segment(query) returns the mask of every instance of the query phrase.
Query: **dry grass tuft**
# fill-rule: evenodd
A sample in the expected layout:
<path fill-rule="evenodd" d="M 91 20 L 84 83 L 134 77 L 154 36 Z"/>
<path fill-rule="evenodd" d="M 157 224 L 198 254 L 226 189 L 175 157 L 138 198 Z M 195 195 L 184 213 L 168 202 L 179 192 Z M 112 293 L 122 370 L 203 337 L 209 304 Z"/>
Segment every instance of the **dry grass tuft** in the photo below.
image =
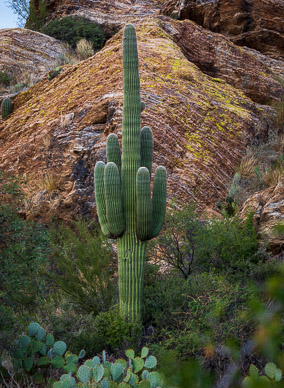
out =
<path fill-rule="evenodd" d="M 76 48 L 76 50 L 79 57 L 82 60 L 86 59 L 94 55 L 94 51 L 92 42 L 88 41 L 84 38 L 83 38 L 77 43 Z"/>

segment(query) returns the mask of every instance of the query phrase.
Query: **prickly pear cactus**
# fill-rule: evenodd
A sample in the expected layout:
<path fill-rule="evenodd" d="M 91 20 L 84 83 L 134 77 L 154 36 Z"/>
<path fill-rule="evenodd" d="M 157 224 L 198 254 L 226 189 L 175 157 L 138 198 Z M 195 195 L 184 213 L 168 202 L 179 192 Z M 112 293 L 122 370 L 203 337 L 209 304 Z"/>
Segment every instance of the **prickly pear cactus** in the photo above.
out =
<path fill-rule="evenodd" d="M 11 114 L 13 110 L 13 104 L 10 98 L 6 98 L 2 101 L 1 110 L 2 114 L 2 118 L 3 120 Z"/>
<path fill-rule="evenodd" d="M 10 353 L 12 357 L 13 367 L 12 372 L 16 374 L 22 374 L 31 378 L 34 384 L 40 384 L 49 383 L 46 385 L 50 386 L 47 370 L 54 368 L 64 370 L 68 375 L 68 382 L 64 382 L 63 388 L 66 388 L 70 382 L 75 382 L 75 379 L 70 376 L 76 373 L 78 368 L 77 366 L 79 359 L 85 357 L 85 352 L 83 349 L 78 356 L 66 350 L 67 346 L 63 341 L 54 342 L 54 336 L 46 333 L 45 329 L 36 322 L 32 322 L 28 327 L 27 334 L 22 334 L 15 343 Z"/>
<path fill-rule="evenodd" d="M 148 356 L 149 349 L 145 346 L 141 352 L 141 356 L 135 357 L 135 352 L 131 349 L 126 350 L 126 355 L 128 358 L 128 362 L 123 359 L 119 359 L 112 363 L 106 360 L 106 355 L 104 351 L 101 363 L 100 357 L 96 356 L 92 359 L 86 360 L 84 364 L 79 367 L 75 379 L 69 373 L 61 376 L 60 381 L 54 383 L 52 388 L 63 388 L 68 387 L 73 388 L 84 387 L 113 388 L 113 387 L 126 388 L 136 387 L 147 388 L 156 388 L 164 386 L 162 378 L 159 373 L 153 370 L 157 364 L 157 361 L 154 356 Z M 152 361 L 149 372 L 146 368 L 146 364 L 150 357 Z"/>
<path fill-rule="evenodd" d="M 123 63 L 124 85 L 123 119 L 122 142 L 122 155 L 116 134 L 109 135 L 107 142 L 107 164 L 97 162 L 94 172 L 95 191 L 99 221 L 104 234 L 111 238 L 117 238 L 119 281 L 120 313 L 131 320 L 141 319 L 144 272 L 144 265 L 147 241 L 157 236 L 163 226 L 166 204 L 166 169 L 160 166 L 156 169 L 153 186 L 153 193 L 151 199 L 151 183 L 153 140 L 152 132 L 149 127 L 145 127 L 140 130 L 140 118 L 141 112 L 145 107 L 145 103 L 140 101 L 140 83 L 138 69 L 138 59 L 137 44 L 135 28 L 131 23 L 125 26 L 123 38 Z"/>

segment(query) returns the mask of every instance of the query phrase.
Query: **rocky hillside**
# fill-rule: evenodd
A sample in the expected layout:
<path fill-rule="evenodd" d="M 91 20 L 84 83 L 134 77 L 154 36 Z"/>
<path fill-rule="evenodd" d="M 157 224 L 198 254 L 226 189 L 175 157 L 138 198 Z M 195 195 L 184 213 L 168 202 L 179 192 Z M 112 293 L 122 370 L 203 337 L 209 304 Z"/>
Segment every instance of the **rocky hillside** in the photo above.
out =
<path fill-rule="evenodd" d="M 281 51 L 276 39 L 272 39 L 275 45 L 260 52 L 248 47 L 242 47 L 233 43 L 249 45 L 228 30 L 207 25 L 188 14 L 183 14 L 182 20 L 176 20 L 160 13 L 173 14 L 177 7 L 175 2 L 141 0 L 133 1 L 98 1 L 68 0 L 59 2 L 50 1 L 48 5 L 51 18 L 73 14 L 84 16 L 98 22 L 110 33 L 130 20 L 136 24 L 138 39 L 142 99 L 146 102 L 146 108 L 142 115 L 142 125 L 150 125 L 154 131 L 155 147 L 154 163 L 166 165 L 169 177 L 169 196 L 198 203 L 200 207 L 216 211 L 218 202 L 226 197 L 233 176 L 248 145 L 267 140 L 274 127 L 276 112 L 274 105 L 279 102 L 283 93 L 284 68 Z M 14 100 L 14 112 L 7 120 L 0 122 L 0 166 L 7 171 L 26 176 L 28 180 L 27 192 L 30 198 L 25 210 L 30 217 L 72 219 L 77 216 L 95 214 L 95 199 L 93 193 L 93 167 L 97 160 L 105 160 L 106 135 L 114 131 L 121 139 L 122 107 L 123 94 L 122 83 L 122 30 L 108 41 L 103 49 L 92 57 L 73 66 L 66 65 L 63 72 L 51 81 L 45 77 L 28 90 L 19 94 Z M 280 212 L 272 222 L 278 222 L 284 214 Z M 179 2 L 184 7 L 197 2 Z M 281 38 L 283 30 L 274 33 Z M 278 195 L 280 203 L 283 186 Z M 177 14 L 182 15 L 180 7 Z"/>
<path fill-rule="evenodd" d="M 4 29 L 0 30 L 0 39 L 1 43 L 0 48 L 0 71 L 6 71 L 16 79 L 23 81 L 24 76 L 31 78 L 31 81 L 35 80 L 43 76 L 48 71 L 55 66 L 60 56 L 64 54 L 65 50 L 62 44 L 58 41 L 49 36 L 30 30 L 17 28 L 15 29 Z"/>

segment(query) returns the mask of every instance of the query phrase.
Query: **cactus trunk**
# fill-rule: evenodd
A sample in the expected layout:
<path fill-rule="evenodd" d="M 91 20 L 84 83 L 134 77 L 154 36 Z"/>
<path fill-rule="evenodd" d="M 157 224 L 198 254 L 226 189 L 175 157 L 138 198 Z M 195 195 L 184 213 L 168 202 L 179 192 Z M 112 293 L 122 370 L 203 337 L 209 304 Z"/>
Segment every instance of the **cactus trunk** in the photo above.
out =
<path fill-rule="evenodd" d="M 133 321 L 141 318 L 143 293 L 144 267 L 147 241 L 157 235 L 161 229 L 164 217 L 166 204 L 166 169 L 160 166 L 156 169 L 153 188 L 153 194 L 151 199 L 151 178 L 153 143 L 152 131 L 149 127 L 145 127 L 140 130 L 140 121 L 141 111 L 145 108 L 145 104 L 140 101 L 140 85 L 138 67 L 138 55 L 135 28 L 132 24 L 125 26 L 123 38 L 123 67 L 124 91 L 123 114 L 122 147 L 122 157 L 120 153 L 119 143 L 115 134 L 110 134 L 107 141 L 107 166 L 102 162 L 97 162 L 94 173 L 95 191 L 97 203 L 97 209 L 99 220 L 103 233 L 112 238 L 117 238 L 120 310 L 121 314 Z"/>
<path fill-rule="evenodd" d="M 131 320 L 135 320 L 142 315 L 143 286 L 144 280 L 144 267 L 147 242 L 145 241 L 138 240 L 135 233 L 127 233 L 117 240 L 118 265 L 119 277 L 119 305 L 121 314 Z"/>

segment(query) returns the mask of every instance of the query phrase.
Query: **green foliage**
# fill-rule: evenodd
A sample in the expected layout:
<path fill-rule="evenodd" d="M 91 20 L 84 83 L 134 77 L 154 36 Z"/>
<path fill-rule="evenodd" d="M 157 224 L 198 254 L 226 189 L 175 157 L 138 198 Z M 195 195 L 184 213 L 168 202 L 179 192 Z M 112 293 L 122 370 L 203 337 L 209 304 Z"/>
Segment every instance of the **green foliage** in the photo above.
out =
<path fill-rule="evenodd" d="M 87 19 L 82 17 L 77 17 L 70 16 L 60 19 L 55 19 L 48 23 L 41 31 L 46 34 L 55 38 L 63 41 L 71 45 L 72 48 L 75 49 L 78 42 L 83 38 L 87 39 L 88 41 L 92 42 L 94 50 L 98 50 L 102 48 L 105 41 L 105 36 L 103 31 L 98 24 L 94 23 Z"/>
<path fill-rule="evenodd" d="M 253 326 L 253 319 L 247 315 L 247 304 L 255 293 L 254 289 L 248 285 L 244 286 L 242 282 L 231 282 L 224 276 L 208 273 L 197 274 L 193 275 L 186 281 L 172 273 L 158 276 L 152 275 L 152 279 L 148 278 L 145 287 L 145 327 L 151 323 L 155 328 L 155 341 L 162 339 L 163 348 L 168 350 L 175 349 L 184 359 L 191 355 L 201 355 L 207 346 L 223 343 L 233 336 L 241 341 L 250 336 Z"/>
<path fill-rule="evenodd" d="M 29 12 L 25 27 L 26 28 L 36 31 L 42 31 L 42 28 L 45 22 L 48 13 L 46 5 L 46 0 L 31 0 L 29 3 Z M 35 8 L 35 4 L 37 5 Z"/>
<path fill-rule="evenodd" d="M 51 259 L 55 267 L 55 272 L 51 277 L 57 285 L 59 287 L 70 296 L 73 304 L 78 304 L 83 310 L 97 314 L 108 309 L 112 302 L 115 284 L 112 275 L 112 269 L 110 265 L 111 257 L 111 248 L 106 238 L 95 228 L 82 221 L 74 223 L 73 227 L 59 226 L 50 233 L 51 239 Z"/>
<path fill-rule="evenodd" d="M 71 388 L 87 386 L 95 386 L 100 388 L 107 387 L 118 387 L 122 388 L 133 387 L 150 388 L 163 387 L 163 382 L 162 377 L 157 371 L 148 371 L 147 368 L 154 369 L 158 363 L 154 356 L 150 356 L 145 359 L 145 362 L 143 356 L 134 358 L 134 351 L 129 348 L 126 352 L 126 356 L 128 357 L 129 353 L 133 354 L 133 362 L 129 359 L 128 364 L 124 359 L 119 359 L 114 362 L 106 361 L 105 353 L 104 352 L 102 363 L 98 356 L 88 360 L 79 368 L 76 376 L 77 382 L 69 375 L 65 375 L 61 376 L 60 381 L 54 384 L 52 388 L 59 388 L 64 387 L 65 380 L 69 382 Z M 149 348 L 144 347 L 143 353 L 148 355 Z"/>
<path fill-rule="evenodd" d="M 8 98 L 3 99 L 1 106 L 2 118 L 2 120 L 6 119 L 6 117 L 7 117 L 12 113 L 13 109 L 13 104 L 11 99 L 7 97 Z"/>
<path fill-rule="evenodd" d="M 47 259 L 47 234 L 46 229 L 42 226 L 21 218 L 17 212 L 24 198 L 20 185 L 24 183 L 16 178 L 0 171 L 0 276 L 1 282 L 0 286 L 1 302 L 0 311 L 1 343 L 4 347 L 9 339 L 9 332 L 14 325 L 21 324 L 23 319 L 31 313 L 34 313 L 35 308 L 42 303 L 45 298 L 44 290 L 45 284 L 44 272 L 46 271 Z"/>
<path fill-rule="evenodd" d="M 186 206 L 182 209 L 178 209 L 173 202 L 172 209 L 168 211 L 164 230 L 156 240 L 155 245 L 150 243 L 150 257 L 155 258 L 155 260 L 165 262 L 182 273 L 183 277 L 186 279 L 194 273 L 206 271 L 214 272 L 220 274 L 225 273 L 230 276 L 244 277 L 251 274 L 256 270 L 259 263 L 263 258 L 258 251 L 258 244 L 257 235 L 253 223 L 252 214 L 244 222 L 237 217 L 231 218 L 205 220 L 201 220 L 199 215 L 192 206 Z"/>
<path fill-rule="evenodd" d="M 59 75 L 63 70 L 59 65 L 57 68 L 56 66 L 56 69 L 51 70 L 48 74 L 48 80 L 50 81 Z"/>
<path fill-rule="evenodd" d="M 14 87 L 14 92 L 17 93 L 21 90 L 27 86 L 26 83 L 18 83 L 20 84 L 16 84 Z"/>
<path fill-rule="evenodd" d="M 4 71 L 0 71 L 0 84 L 4 85 L 5 86 L 9 86 L 12 78 L 8 73 Z"/>
<path fill-rule="evenodd" d="M 54 337 L 50 334 L 46 334 L 45 330 L 36 322 L 32 322 L 28 327 L 28 334 L 22 333 L 13 346 L 10 353 L 12 358 L 13 368 L 9 373 L 19 382 L 23 380 L 27 376 L 31 377 L 31 378 L 35 384 L 48 383 L 48 369 L 52 368 L 61 369 L 70 374 L 77 372 L 77 364 L 80 357 L 66 350 L 67 348 L 66 344 L 62 341 L 58 341 L 54 343 Z M 81 351 L 81 355 L 84 355 L 84 351 Z M 3 361 L 2 366 L 7 365 Z"/>
<path fill-rule="evenodd" d="M 249 376 L 245 377 L 242 383 L 242 387 L 249 388 L 270 387 L 275 384 L 273 383 L 279 383 L 282 378 L 282 372 L 274 363 L 270 362 L 266 364 L 264 369 L 265 375 L 261 375 L 257 367 L 253 365 L 250 365 L 249 372 Z"/>
<path fill-rule="evenodd" d="M 235 173 L 232 184 L 230 186 L 229 192 L 224 204 L 221 203 L 221 207 L 223 215 L 226 217 L 231 217 L 236 215 L 238 209 L 238 205 L 239 199 L 238 201 L 238 196 L 241 190 L 240 181 L 241 177 L 239 173 Z"/>
<path fill-rule="evenodd" d="M 94 320 L 94 330 L 92 335 L 93 339 L 94 346 L 97 352 L 101 352 L 104 348 L 110 352 L 118 351 L 119 349 L 123 349 L 130 345 L 136 346 L 141 333 L 140 332 L 139 325 L 134 323 L 127 323 L 123 317 L 119 313 L 117 308 L 114 308 L 107 312 L 101 312 Z"/>
<path fill-rule="evenodd" d="M 253 223 L 253 216 L 252 214 L 243 222 L 237 217 L 230 219 L 226 218 L 221 220 L 214 219 L 206 223 L 202 229 L 198 237 L 199 241 L 196 254 L 197 258 L 197 263 L 203 270 L 212 271 L 219 273 L 225 273 L 228 275 L 245 277 L 250 275 L 262 259 L 261 255 L 258 252 L 258 242 L 257 235 Z"/>

